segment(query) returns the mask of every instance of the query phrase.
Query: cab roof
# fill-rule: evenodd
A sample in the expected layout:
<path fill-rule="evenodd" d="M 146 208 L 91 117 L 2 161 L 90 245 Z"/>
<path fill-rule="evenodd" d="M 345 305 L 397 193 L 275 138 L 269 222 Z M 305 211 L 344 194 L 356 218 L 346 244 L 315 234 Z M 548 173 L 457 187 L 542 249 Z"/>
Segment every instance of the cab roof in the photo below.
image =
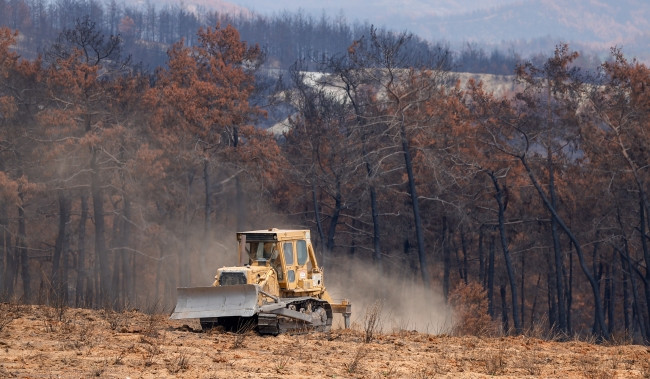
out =
<path fill-rule="evenodd" d="M 292 229 L 286 229 L 270 228 L 260 230 L 246 231 L 237 233 L 237 239 L 241 240 L 242 235 L 246 235 L 246 239 L 252 241 L 282 241 L 304 239 L 310 239 L 310 230 Z"/>

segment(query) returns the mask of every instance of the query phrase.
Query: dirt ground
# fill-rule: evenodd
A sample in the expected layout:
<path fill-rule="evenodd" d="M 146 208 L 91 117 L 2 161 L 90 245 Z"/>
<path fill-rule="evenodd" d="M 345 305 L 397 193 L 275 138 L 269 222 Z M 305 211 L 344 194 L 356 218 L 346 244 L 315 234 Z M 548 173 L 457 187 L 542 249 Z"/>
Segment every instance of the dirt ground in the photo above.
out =
<path fill-rule="evenodd" d="M 650 378 L 650 347 L 635 345 L 598 345 L 580 341 L 551 342 L 523 336 L 498 338 L 436 336 L 407 331 L 373 334 L 370 342 L 365 343 L 366 334 L 362 325 L 350 330 L 335 329 L 330 334 L 316 333 L 299 335 L 259 336 L 251 332 L 241 334 L 212 331 L 208 333 L 198 332 L 198 322 L 169 321 L 166 315 L 149 315 L 135 311 L 124 312 L 0 304 L 0 378 L 160 378 L 164 377 L 199 378 L 426 378 L 434 377 L 462 378 L 493 377 L 610 378 Z"/>

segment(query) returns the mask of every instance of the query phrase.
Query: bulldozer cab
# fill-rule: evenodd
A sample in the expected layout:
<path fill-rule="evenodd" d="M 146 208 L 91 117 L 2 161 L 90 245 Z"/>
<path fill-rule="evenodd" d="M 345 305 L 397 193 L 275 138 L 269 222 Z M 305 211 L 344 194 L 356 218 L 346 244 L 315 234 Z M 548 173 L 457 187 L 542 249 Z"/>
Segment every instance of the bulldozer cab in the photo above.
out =
<path fill-rule="evenodd" d="M 276 270 L 280 288 L 287 290 L 312 290 L 322 287 L 322 277 L 316 261 L 308 230 L 283 230 L 273 229 L 269 230 L 237 233 L 240 246 L 240 257 L 246 255 L 251 266 L 270 266 Z"/>

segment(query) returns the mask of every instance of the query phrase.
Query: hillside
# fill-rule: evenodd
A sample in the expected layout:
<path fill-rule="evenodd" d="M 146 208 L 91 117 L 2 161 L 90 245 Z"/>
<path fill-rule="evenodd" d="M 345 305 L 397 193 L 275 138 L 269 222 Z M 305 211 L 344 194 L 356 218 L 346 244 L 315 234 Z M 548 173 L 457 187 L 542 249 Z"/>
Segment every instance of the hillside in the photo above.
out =
<path fill-rule="evenodd" d="M 561 40 L 583 49 L 606 50 L 615 45 L 625 47 L 629 54 L 648 56 L 647 43 L 650 7 L 647 2 L 636 0 L 612 1 L 570 1 L 528 0 L 489 9 L 437 18 L 427 26 L 427 30 L 419 29 L 413 31 L 428 38 L 436 36 L 455 41 L 463 40 L 514 46 L 520 53 L 524 54 L 550 48 L 538 44 L 553 44 Z"/>
<path fill-rule="evenodd" d="M 0 344 L 4 353 L 0 357 L 0 376 L 7 378 L 54 378 L 100 377 L 105 378 L 156 378 L 169 377 L 192 378 L 318 378 L 333 377 L 356 378 L 414 378 L 445 377 L 462 378 L 491 377 L 650 378 L 650 351 L 648 347 L 632 345 L 596 345 L 585 342 L 550 342 L 528 337 L 487 338 L 438 336 L 400 330 L 375 335 L 370 343 L 364 343 L 363 325 L 355 325 L 353 330 L 336 329 L 330 334 L 285 335 L 261 337 L 250 332 L 242 335 L 221 332 L 197 333 L 198 325 L 168 321 L 165 314 L 148 315 L 137 311 L 122 312 L 0 304 Z"/>
<path fill-rule="evenodd" d="M 640 0 L 601 0 L 597 1 L 539 0 L 512 0 L 469 2 L 440 1 L 436 2 L 411 1 L 399 7 L 387 7 L 379 1 L 364 2 L 359 4 L 339 1 L 329 2 L 327 6 L 311 1 L 304 2 L 288 1 L 273 5 L 258 1 L 232 1 L 230 2 L 250 7 L 250 11 L 271 14 L 285 7 L 288 11 L 302 10 L 317 17 L 325 11 L 331 15 L 337 15 L 341 10 L 347 19 L 367 22 L 395 30 L 408 30 L 430 41 L 448 41 L 453 45 L 474 42 L 498 47 L 504 50 L 513 49 L 524 56 L 552 50 L 555 44 L 561 41 L 569 43 L 577 48 L 589 51 L 607 52 L 612 46 L 623 46 L 627 53 L 643 59 L 650 57 L 647 48 L 650 8 L 650 3 Z M 219 0 L 193 0 L 184 4 L 198 3 L 203 6 L 228 12 L 236 7 Z"/>

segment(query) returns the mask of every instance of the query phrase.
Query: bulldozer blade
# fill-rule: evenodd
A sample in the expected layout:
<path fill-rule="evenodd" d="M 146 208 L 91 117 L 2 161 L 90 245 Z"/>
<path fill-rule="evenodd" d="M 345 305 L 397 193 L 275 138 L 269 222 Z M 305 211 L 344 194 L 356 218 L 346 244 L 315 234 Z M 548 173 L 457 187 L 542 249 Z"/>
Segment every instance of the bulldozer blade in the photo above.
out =
<path fill-rule="evenodd" d="M 248 284 L 243 285 L 235 285 L 212 287 L 195 287 L 177 288 L 177 303 L 175 309 L 170 318 L 175 319 L 225 317 L 239 316 L 242 317 L 250 317 L 257 313 L 258 289 L 256 285 Z"/>

